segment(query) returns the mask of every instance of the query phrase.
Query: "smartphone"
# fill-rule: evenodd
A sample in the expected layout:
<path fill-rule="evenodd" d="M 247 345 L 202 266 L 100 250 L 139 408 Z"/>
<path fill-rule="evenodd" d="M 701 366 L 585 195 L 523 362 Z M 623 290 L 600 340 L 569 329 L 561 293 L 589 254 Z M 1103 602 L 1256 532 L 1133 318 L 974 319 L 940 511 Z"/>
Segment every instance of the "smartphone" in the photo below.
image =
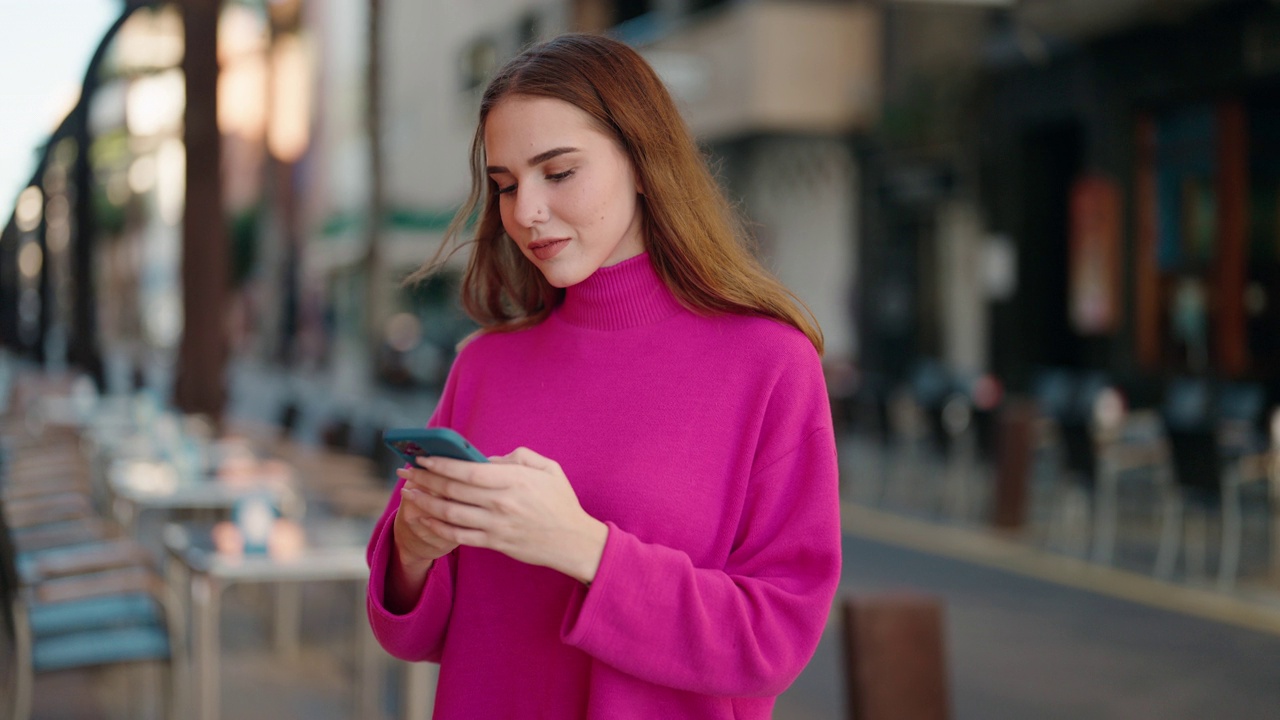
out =
<path fill-rule="evenodd" d="M 419 456 L 438 456 L 476 462 L 488 462 L 488 458 L 455 431 L 445 428 L 403 428 L 387 430 L 383 435 L 384 442 L 406 461 L 416 468 L 422 467 L 415 461 Z"/>

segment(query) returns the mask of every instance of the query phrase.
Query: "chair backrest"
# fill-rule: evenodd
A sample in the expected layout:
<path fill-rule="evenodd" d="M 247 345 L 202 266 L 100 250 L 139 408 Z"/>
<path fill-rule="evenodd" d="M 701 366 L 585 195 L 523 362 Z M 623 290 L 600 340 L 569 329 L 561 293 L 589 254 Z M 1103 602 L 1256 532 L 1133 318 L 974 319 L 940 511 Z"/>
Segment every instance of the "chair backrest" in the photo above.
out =
<path fill-rule="evenodd" d="M 1065 468 L 1076 476 L 1087 485 L 1091 485 L 1096 478 L 1097 454 L 1092 434 L 1088 423 L 1072 421 L 1061 424 L 1058 431 L 1062 442 L 1062 462 Z"/>
<path fill-rule="evenodd" d="M 1212 497 L 1221 486 L 1222 457 L 1218 434 L 1217 397 L 1212 383 L 1208 379 L 1192 377 L 1176 377 L 1169 382 L 1161 409 L 1161 416 L 1169 442 L 1169 456 L 1176 480 L 1185 488 L 1205 493 L 1205 498 Z"/>
<path fill-rule="evenodd" d="M 1213 427 L 1169 427 L 1167 431 L 1169 440 L 1169 456 L 1177 481 L 1186 488 L 1205 492 L 1208 499 L 1214 498 L 1221 487 L 1223 466 L 1222 453 L 1217 432 Z"/>
<path fill-rule="evenodd" d="M 1254 383 L 1224 383 L 1218 386 L 1216 396 L 1216 414 L 1222 420 L 1241 422 L 1260 427 L 1265 415 L 1266 399 L 1266 391 L 1262 385 Z"/>
<path fill-rule="evenodd" d="M 1059 368 L 1048 368 L 1038 373 L 1033 382 L 1032 393 L 1038 410 L 1042 416 L 1061 421 L 1066 415 L 1071 404 L 1074 387 L 1073 379 L 1069 371 Z"/>
<path fill-rule="evenodd" d="M 1103 393 L 1111 384 L 1109 377 L 1104 372 L 1094 371 L 1077 374 L 1064 370 L 1065 378 L 1059 381 L 1066 393 L 1057 419 L 1063 448 L 1063 462 L 1066 469 L 1087 485 L 1091 485 L 1096 480 L 1097 460 L 1097 450 L 1094 435 L 1094 416 L 1096 404 Z"/>
<path fill-rule="evenodd" d="M 1213 424 L 1213 401 L 1211 385 L 1207 380 L 1201 378 L 1179 377 L 1170 381 L 1166 389 L 1164 402 L 1161 409 L 1161 415 L 1166 427 L 1172 430 L 1187 431 L 1206 428 Z"/>
<path fill-rule="evenodd" d="M 1112 386 L 1112 381 L 1106 373 L 1099 371 L 1090 371 L 1082 374 L 1077 377 L 1069 413 L 1073 421 L 1083 423 L 1087 425 L 1093 422 L 1096 403 L 1103 392 Z"/>
<path fill-rule="evenodd" d="M 934 360 L 922 360 L 916 366 L 912 374 L 910 384 L 913 398 L 925 408 L 935 408 L 940 407 L 954 390 L 954 382 L 950 374 L 942 364 Z"/>

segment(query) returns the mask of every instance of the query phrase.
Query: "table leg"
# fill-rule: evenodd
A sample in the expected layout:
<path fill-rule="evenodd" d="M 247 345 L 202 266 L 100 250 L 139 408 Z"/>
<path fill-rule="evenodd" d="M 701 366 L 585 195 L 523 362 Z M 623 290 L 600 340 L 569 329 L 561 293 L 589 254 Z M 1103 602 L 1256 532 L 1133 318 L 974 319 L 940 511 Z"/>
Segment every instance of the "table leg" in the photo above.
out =
<path fill-rule="evenodd" d="M 286 661 L 292 663 L 297 661 L 299 654 L 299 628 L 301 612 L 301 591 L 300 584 L 295 582 L 282 582 L 276 587 L 274 637 L 276 650 Z"/>
<path fill-rule="evenodd" d="M 1274 580 L 1280 580 L 1280 504 L 1277 504 L 1275 510 L 1273 510 L 1271 522 L 1271 556 L 1270 560 L 1271 570 L 1271 575 Z M 1280 492 L 1276 495 L 1280 500 Z M 1273 503 L 1278 501 L 1273 500 Z"/>
<path fill-rule="evenodd" d="M 1273 447 L 1266 462 L 1267 492 L 1267 500 L 1271 509 L 1270 526 L 1270 577 L 1273 583 L 1280 582 L 1280 451 Z"/>
<path fill-rule="evenodd" d="M 127 537 L 136 538 L 137 509 L 131 501 L 117 496 L 112 503 L 112 509 L 114 516 L 124 530 Z"/>
<path fill-rule="evenodd" d="M 189 625 L 192 609 L 192 596 L 190 576 L 180 562 L 171 558 L 166 562 L 165 575 L 168 591 L 168 601 L 173 604 L 170 614 L 171 676 L 170 718 L 191 717 L 194 697 L 191 693 L 191 663 L 189 641 L 191 630 Z"/>
<path fill-rule="evenodd" d="M 435 663 L 418 662 L 416 663 L 407 663 L 405 667 L 405 694 L 403 708 L 403 720 L 428 720 L 431 716 L 435 697 L 436 683 L 438 676 L 438 667 Z"/>
<path fill-rule="evenodd" d="M 381 675 L 380 668 L 381 653 L 368 621 L 367 612 L 366 587 L 364 583 L 360 583 L 357 588 L 355 624 L 355 641 L 359 659 L 358 700 L 357 716 L 366 720 L 375 720 L 381 716 L 378 705 Z"/>
<path fill-rule="evenodd" d="M 219 589 L 216 582 L 206 576 L 196 576 L 192 583 L 193 638 L 192 646 L 193 662 L 192 683 L 194 687 L 193 696 L 198 704 L 196 716 L 202 720 L 215 720 L 219 715 L 220 688 L 219 675 L 220 670 L 219 633 Z"/>

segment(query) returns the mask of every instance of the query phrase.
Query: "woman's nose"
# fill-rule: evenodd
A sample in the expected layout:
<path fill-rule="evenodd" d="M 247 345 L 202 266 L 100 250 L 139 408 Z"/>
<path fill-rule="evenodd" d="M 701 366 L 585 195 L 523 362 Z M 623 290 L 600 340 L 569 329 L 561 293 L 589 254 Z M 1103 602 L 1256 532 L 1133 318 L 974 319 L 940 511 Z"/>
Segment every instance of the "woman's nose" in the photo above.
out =
<path fill-rule="evenodd" d="M 517 188 L 516 194 L 515 220 L 524 227 L 531 227 L 548 219 L 549 213 L 546 204 L 545 196 L 541 193 L 534 189 Z"/>

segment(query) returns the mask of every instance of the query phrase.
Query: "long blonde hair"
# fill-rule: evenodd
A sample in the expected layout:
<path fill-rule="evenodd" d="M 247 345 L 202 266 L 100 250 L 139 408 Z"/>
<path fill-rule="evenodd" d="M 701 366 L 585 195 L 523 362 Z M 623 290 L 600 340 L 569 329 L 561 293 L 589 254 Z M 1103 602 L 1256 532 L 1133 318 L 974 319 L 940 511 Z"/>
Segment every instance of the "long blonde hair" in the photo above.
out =
<path fill-rule="evenodd" d="M 723 194 L 663 83 L 647 62 L 627 44 L 598 35 L 567 34 L 528 49 L 507 63 L 488 85 L 482 99 L 470 156 L 472 187 L 469 198 L 453 220 L 437 253 L 405 281 L 421 281 L 440 269 L 454 252 L 467 244 L 459 240 L 474 218 L 477 224 L 461 286 L 463 309 L 486 331 L 518 330 L 542 322 L 561 300 L 565 291 L 552 286 L 506 235 L 502 225 L 495 184 L 486 174 L 483 139 L 488 113 L 508 95 L 556 98 L 588 113 L 603 132 L 614 137 L 631 160 L 641 187 L 644 246 L 658 275 L 684 305 L 703 314 L 725 313 L 767 316 L 803 331 L 820 354 L 823 349 L 822 333 L 808 308 L 758 262 L 747 247 L 747 236 L 741 220 Z"/>

